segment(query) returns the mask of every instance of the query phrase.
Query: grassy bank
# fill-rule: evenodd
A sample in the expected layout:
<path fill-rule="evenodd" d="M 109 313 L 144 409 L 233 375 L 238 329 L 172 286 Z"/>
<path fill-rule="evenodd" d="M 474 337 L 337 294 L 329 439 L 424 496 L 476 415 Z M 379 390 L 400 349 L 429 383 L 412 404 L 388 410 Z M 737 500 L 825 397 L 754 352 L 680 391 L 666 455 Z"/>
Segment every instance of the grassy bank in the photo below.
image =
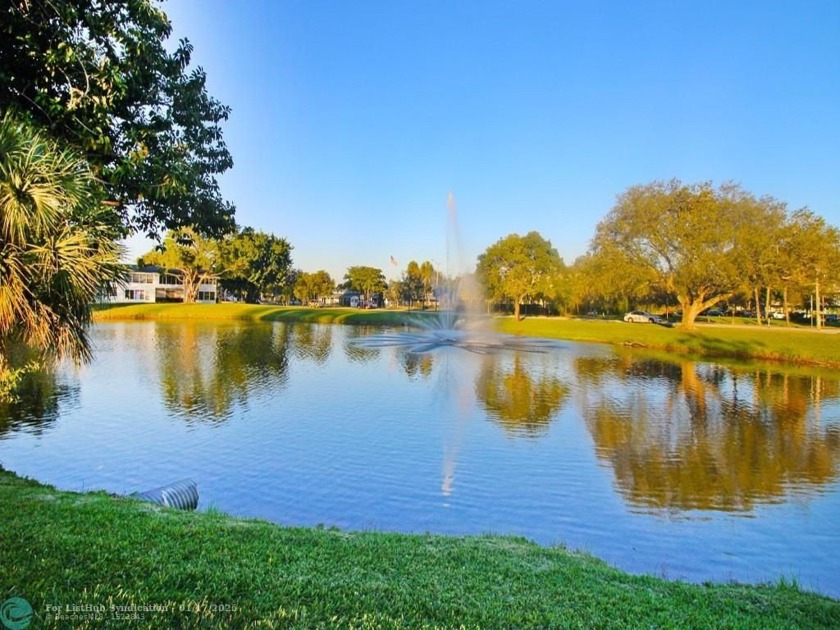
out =
<path fill-rule="evenodd" d="M 821 332 L 798 328 L 794 329 L 699 325 L 696 330 L 687 331 L 680 328 L 646 324 L 631 324 L 609 320 L 582 320 L 555 318 L 530 318 L 517 322 L 510 317 L 498 321 L 499 329 L 508 333 L 580 341 L 590 341 L 650 348 L 691 355 L 779 361 L 803 365 L 812 365 L 836 369 L 840 368 L 840 336 L 834 330 Z"/>
<path fill-rule="evenodd" d="M 399 325 L 405 322 L 407 311 L 369 310 L 346 308 L 325 308 L 291 307 L 231 303 L 203 304 L 154 303 L 146 304 L 116 305 L 95 310 L 94 321 L 125 320 L 173 320 L 177 319 L 192 320 L 288 321 L 293 322 L 328 323 L 339 323 L 365 325 Z"/>
<path fill-rule="evenodd" d="M 498 330 L 510 333 L 569 340 L 638 346 L 678 353 L 706 356 L 767 360 L 840 369 L 840 336 L 834 329 L 822 333 L 800 328 L 795 329 L 700 325 L 695 331 L 685 331 L 679 328 L 645 324 L 630 324 L 609 320 L 590 320 L 555 318 L 530 318 L 517 322 L 510 318 L 496 319 Z M 375 325 L 401 325 L 407 321 L 407 311 L 369 310 L 334 308 L 280 307 L 263 305 L 225 304 L 196 305 L 170 304 L 151 304 L 113 307 L 97 311 L 94 318 L 101 321 L 127 319 L 179 319 L 281 321 Z M 429 315 L 412 311 L 411 317 Z"/>
<path fill-rule="evenodd" d="M 452 537 L 288 528 L 260 521 L 237 519 L 216 513 L 185 513 L 98 493 L 84 494 L 61 492 L 0 470 L 0 598 L 24 597 L 35 613 L 31 628 L 54 627 L 96 628 L 107 627 L 328 627 L 383 628 L 457 627 L 496 628 L 686 627 L 803 628 L 840 627 L 840 602 L 783 583 L 770 586 L 696 585 L 625 574 L 592 557 L 558 548 L 543 548 L 521 539 L 505 537 Z M 142 619 L 117 618 L 117 614 L 136 615 Z"/>

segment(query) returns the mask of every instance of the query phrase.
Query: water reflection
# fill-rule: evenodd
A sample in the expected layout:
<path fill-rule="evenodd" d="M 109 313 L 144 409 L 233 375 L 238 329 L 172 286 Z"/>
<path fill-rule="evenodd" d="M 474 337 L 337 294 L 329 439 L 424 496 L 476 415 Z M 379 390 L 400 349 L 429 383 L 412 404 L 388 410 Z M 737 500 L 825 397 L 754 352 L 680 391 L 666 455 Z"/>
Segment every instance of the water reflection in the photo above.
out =
<path fill-rule="evenodd" d="M 409 352 L 402 352 L 400 355 L 400 360 L 403 368 L 407 376 L 412 379 L 419 377 L 427 378 L 432 375 L 434 364 L 433 355 L 426 353 L 420 354 Z"/>
<path fill-rule="evenodd" d="M 570 387 L 559 379 L 550 368 L 533 369 L 533 362 L 526 364 L 518 353 L 513 356 L 512 363 L 496 355 L 486 355 L 483 359 L 480 371 L 475 381 L 475 397 L 491 419 L 497 422 L 512 436 L 537 437 L 544 434 L 549 424 L 562 407 L 570 392 Z"/>
<path fill-rule="evenodd" d="M 203 501 L 231 513 L 298 525 L 329 523 L 344 528 L 464 534 L 494 531 L 588 550 L 629 571 L 661 573 L 692 580 L 773 580 L 793 573 L 805 586 L 840 594 L 840 579 L 827 551 L 837 547 L 840 504 L 840 388 L 836 373 L 659 360 L 636 353 L 616 356 L 611 348 L 570 343 L 556 351 L 526 352 L 512 348 L 481 355 L 448 344 L 419 355 L 404 347 L 364 348 L 348 342 L 368 331 L 354 327 L 258 323 L 138 322 L 95 326 L 96 360 L 79 370 L 63 364 L 16 408 L 0 407 L 0 463 L 9 469 L 72 490 L 100 488 L 119 493 L 191 476 L 200 484 Z"/>
<path fill-rule="evenodd" d="M 7 434 L 20 431 L 40 436 L 58 417 L 60 405 L 64 404 L 78 396 L 78 387 L 59 382 L 54 369 L 44 369 L 26 375 L 22 383 L 16 400 L 0 402 L 0 440 Z"/>
<path fill-rule="evenodd" d="M 347 329 L 343 348 L 346 358 L 352 362 L 363 363 L 367 363 L 379 357 L 380 353 L 380 348 L 366 345 L 359 342 L 380 329 L 367 326 L 354 326 Z"/>
<path fill-rule="evenodd" d="M 301 323 L 292 325 L 286 325 L 284 329 L 284 337 L 296 359 L 312 360 L 319 364 L 324 364 L 329 359 L 332 349 L 333 342 L 332 337 L 332 326 L 314 326 L 310 324 Z"/>
<path fill-rule="evenodd" d="M 742 369 L 690 362 L 675 363 L 626 357 L 578 358 L 574 366 L 580 382 L 579 401 L 588 428 L 596 444 L 597 456 L 612 467 L 622 494 L 635 506 L 657 509 L 751 511 L 757 503 L 778 502 L 791 493 L 813 493 L 837 477 L 840 460 L 840 424 L 836 414 L 840 389 L 838 382 L 811 375 L 775 373 L 760 368 Z M 821 419 L 821 407 L 831 401 L 834 417 Z"/>
<path fill-rule="evenodd" d="M 270 383 L 274 387 L 282 387 L 287 377 L 289 339 L 282 334 L 282 328 L 269 325 L 251 325 L 209 326 L 201 324 L 181 324 L 173 326 L 157 326 L 155 343 L 163 401 L 167 408 L 188 420 L 220 422 L 229 418 L 233 405 L 247 403 L 249 395 Z"/>

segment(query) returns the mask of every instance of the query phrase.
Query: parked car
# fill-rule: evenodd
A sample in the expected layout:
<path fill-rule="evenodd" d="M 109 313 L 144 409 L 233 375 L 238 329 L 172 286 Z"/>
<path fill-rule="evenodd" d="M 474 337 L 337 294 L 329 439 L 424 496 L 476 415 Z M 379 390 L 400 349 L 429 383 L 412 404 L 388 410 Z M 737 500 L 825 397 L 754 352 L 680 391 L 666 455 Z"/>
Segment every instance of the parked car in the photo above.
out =
<path fill-rule="evenodd" d="M 773 319 L 778 320 L 784 320 L 785 318 L 785 313 L 782 311 L 777 311 L 772 313 L 771 313 L 770 317 Z"/>
<path fill-rule="evenodd" d="M 623 319 L 625 322 L 636 323 L 663 323 L 662 317 L 643 311 L 636 311 L 632 311 L 626 314 Z"/>

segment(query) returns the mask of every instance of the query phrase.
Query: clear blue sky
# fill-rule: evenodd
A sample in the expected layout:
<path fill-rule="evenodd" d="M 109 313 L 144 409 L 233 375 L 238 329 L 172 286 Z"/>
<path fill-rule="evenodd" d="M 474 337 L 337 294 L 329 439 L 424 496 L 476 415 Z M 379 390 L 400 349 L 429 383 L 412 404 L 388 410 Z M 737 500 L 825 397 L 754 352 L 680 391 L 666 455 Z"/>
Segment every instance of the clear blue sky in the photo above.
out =
<path fill-rule="evenodd" d="M 289 239 L 295 265 L 309 272 L 324 268 L 339 281 L 350 264 L 380 266 L 391 279 L 399 274 L 388 262 L 393 255 L 403 269 L 410 259 L 446 262 L 447 192 L 454 193 L 466 257 L 471 264 L 477 254 L 506 234 L 536 230 L 551 241 L 568 263 L 585 251 L 597 225 L 627 186 L 675 177 L 687 182 L 735 180 L 757 195 L 773 195 L 793 208 L 806 206 L 840 226 L 840 1 L 817 1 L 657 2 L 467 1 L 171 0 L 163 4 L 178 37 L 187 37 L 195 46 L 193 61 L 207 71 L 209 92 L 234 110 L 223 130 L 236 167 L 221 178 L 223 194 L 237 206 L 237 222 Z"/>

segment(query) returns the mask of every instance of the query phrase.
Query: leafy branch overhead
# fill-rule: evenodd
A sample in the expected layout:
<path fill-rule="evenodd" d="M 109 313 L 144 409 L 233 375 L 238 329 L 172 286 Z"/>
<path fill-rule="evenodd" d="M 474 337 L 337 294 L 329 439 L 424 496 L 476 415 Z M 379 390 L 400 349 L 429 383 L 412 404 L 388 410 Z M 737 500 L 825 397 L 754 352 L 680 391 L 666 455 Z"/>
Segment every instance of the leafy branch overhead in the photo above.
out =
<path fill-rule="evenodd" d="M 58 141 L 73 146 L 85 156 L 97 178 L 105 185 L 110 201 L 120 217 L 124 233 L 139 231 L 155 237 L 163 230 L 196 225 L 203 234 L 219 235 L 233 228 L 233 206 L 221 197 L 216 177 L 234 165 L 222 137 L 220 124 L 228 118 L 231 110 L 206 93 L 206 75 L 201 68 L 190 69 L 192 45 L 182 39 L 171 53 L 165 48 L 172 29 L 166 14 L 149 0 L 110 0 L 106 3 L 83 0 L 9 0 L 0 9 L 0 26 L 5 42 L 0 48 L 0 108 L 16 109 Z"/>

